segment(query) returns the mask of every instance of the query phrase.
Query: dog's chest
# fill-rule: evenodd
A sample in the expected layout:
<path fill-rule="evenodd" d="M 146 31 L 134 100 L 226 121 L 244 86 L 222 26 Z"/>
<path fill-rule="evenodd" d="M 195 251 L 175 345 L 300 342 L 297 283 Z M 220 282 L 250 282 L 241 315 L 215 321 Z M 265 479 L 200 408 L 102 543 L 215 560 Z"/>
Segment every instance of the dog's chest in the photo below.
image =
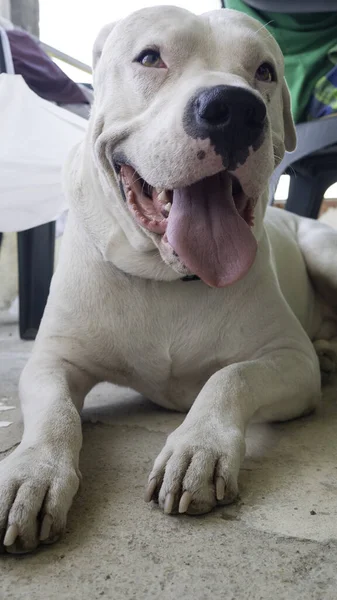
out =
<path fill-rule="evenodd" d="M 166 336 L 160 335 L 164 332 L 154 334 L 153 340 L 134 345 L 134 350 L 130 357 L 130 382 L 132 386 L 158 403 L 170 407 L 183 410 L 189 409 L 200 390 L 212 374 L 225 365 L 225 352 L 221 344 L 211 335 L 205 335 L 202 340 L 199 332 L 187 329 L 187 323 L 182 327 L 176 329 L 172 327 Z"/>
<path fill-rule="evenodd" d="M 237 360 L 240 346 L 227 311 L 222 301 L 222 294 L 205 288 L 203 284 L 185 282 L 181 287 L 181 294 L 172 294 L 169 286 L 161 294 L 153 292 L 146 295 L 137 295 L 138 301 L 131 303 L 123 309 L 119 319 L 114 321 L 114 338 L 126 366 L 128 385 L 166 407 L 185 410 L 190 407 L 201 389 L 214 372 Z"/>

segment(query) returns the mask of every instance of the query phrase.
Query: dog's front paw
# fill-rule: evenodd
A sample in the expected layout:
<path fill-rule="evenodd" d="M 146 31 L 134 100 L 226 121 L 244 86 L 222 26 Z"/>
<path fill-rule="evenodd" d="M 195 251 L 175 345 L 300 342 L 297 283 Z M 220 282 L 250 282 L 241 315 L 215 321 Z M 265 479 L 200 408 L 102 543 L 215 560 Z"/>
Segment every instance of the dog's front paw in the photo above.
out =
<path fill-rule="evenodd" d="M 19 446 L 14 452 L 0 463 L 0 551 L 6 551 L 10 553 L 25 553 L 33 550 L 41 543 L 51 543 L 57 540 L 65 529 L 67 514 L 79 486 L 79 474 L 74 467 L 69 457 L 60 452 L 56 453 L 52 448 L 43 446 L 36 448 L 32 447 L 24 448 Z"/>
<path fill-rule="evenodd" d="M 158 499 L 159 504 L 166 514 L 175 513 L 202 514 L 210 511 L 217 503 L 228 504 L 236 498 L 238 493 L 237 479 L 242 457 L 244 452 L 244 438 L 240 431 L 208 425 L 187 427 L 183 424 L 168 437 L 166 445 L 157 458 L 149 478 L 148 486 L 145 495 L 145 500 Z"/>

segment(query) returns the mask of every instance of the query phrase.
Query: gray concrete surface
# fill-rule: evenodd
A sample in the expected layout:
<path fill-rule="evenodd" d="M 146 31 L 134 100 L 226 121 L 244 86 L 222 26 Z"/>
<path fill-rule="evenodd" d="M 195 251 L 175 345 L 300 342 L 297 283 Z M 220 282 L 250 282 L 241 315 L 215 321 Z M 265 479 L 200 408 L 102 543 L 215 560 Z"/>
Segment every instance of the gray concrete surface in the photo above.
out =
<path fill-rule="evenodd" d="M 165 517 L 156 507 L 143 503 L 144 484 L 153 460 L 163 444 L 167 434 L 181 422 L 182 416 L 159 409 L 130 391 L 101 385 L 88 398 L 84 414 L 84 444 L 81 460 L 83 484 L 70 513 L 67 535 L 58 543 L 23 557 L 0 556 L 0 600 L 113 599 L 206 600 L 210 599 L 243 600 L 330 600 L 337 598 L 337 403 L 336 382 L 325 390 L 322 406 L 315 415 L 286 424 L 252 428 L 248 433 L 248 451 L 240 476 L 240 500 L 235 504 L 201 517 Z M 16 324 L 4 317 L 0 321 L 0 422 L 13 423 L 0 428 L 0 458 L 19 442 L 22 429 L 17 394 L 17 380 L 31 348 L 31 343 L 19 341 Z M 10 410 L 2 410 L 7 406 L 15 406 Z"/>

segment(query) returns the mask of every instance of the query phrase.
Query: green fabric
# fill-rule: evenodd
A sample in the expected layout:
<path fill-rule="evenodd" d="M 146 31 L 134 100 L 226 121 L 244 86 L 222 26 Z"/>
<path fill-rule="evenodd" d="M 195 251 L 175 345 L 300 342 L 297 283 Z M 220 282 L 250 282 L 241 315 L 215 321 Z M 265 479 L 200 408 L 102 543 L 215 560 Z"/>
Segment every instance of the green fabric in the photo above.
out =
<path fill-rule="evenodd" d="M 265 25 L 268 30 L 275 38 L 280 46 L 285 58 L 285 76 L 291 93 L 293 117 L 296 123 L 306 120 L 309 100 L 318 81 L 325 76 L 331 68 L 331 54 L 329 60 L 329 53 L 336 44 L 337 34 L 337 12 L 330 13 L 288 14 L 258 11 L 248 6 L 241 0 L 225 0 L 226 7 L 241 11 L 255 18 Z"/>
<path fill-rule="evenodd" d="M 314 99 L 322 105 L 321 109 L 325 114 L 333 112 L 337 112 L 337 86 L 335 85 L 337 78 L 336 72 L 337 66 L 337 44 L 330 51 L 328 56 L 331 63 L 334 67 L 327 75 L 320 78 L 316 83 L 313 93 Z M 312 108 L 317 110 L 316 102 Z M 315 118 L 317 114 L 312 114 L 313 118 Z"/>

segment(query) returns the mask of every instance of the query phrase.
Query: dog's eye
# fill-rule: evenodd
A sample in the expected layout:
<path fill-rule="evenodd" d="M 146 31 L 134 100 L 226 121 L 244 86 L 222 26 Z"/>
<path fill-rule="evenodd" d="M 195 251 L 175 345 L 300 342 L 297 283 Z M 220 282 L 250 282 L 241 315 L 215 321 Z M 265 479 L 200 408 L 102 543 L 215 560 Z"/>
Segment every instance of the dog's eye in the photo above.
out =
<path fill-rule="evenodd" d="M 135 61 L 146 67 L 159 68 L 166 68 L 165 64 L 161 58 L 160 53 L 156 50 L 150 49 L 146 49 L 139 54 Z"/>
<path fill-rule="evenodd" d="M 256 72 L 255 76 L 257 80 L 267 83 L 272 83 L 270 82 L 276 81 L 276 76 L 275 71 L 272 65 L 266 62 L 260 65 Z"/>

